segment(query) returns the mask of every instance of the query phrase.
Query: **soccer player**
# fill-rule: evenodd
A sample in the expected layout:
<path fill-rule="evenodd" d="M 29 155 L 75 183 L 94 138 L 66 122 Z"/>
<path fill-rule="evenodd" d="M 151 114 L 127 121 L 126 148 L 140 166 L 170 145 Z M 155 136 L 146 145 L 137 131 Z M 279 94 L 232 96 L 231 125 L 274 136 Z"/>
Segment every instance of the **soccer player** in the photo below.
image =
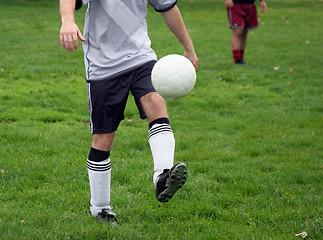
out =
<path fill-rule="evenodd" d="M 247 66 L 243 59 L 247 41 L 247 35 L 249 30 L 254 29 L 258 27 L 258 22 L 257 11 L 255 3 L 254 4 L 255 0 L 224 0 L 225 5 L 227 8 L 227 12 L 229 20 L 230 27 L 232 30 L 231 44 L 234 61 L 235 64 L 240 65 Z M 266 11 L 267 7 L 265 0 L 260 0 L 261 12 L 263 13 Z"/>
<path fill-rule="evenodd" d="M 155 186 L 157 200 L 161 202 L 168 202 L 176 191 L 186 182 L 187 170 L 185 163 L 174 164 L 174 156 L 175 142 L 164 99 L 155 91 L 151 81 L 151 71 L 157 59 L 156 54 L 152 49 L 147 30 L 146 18 L 148 2 L 160 13 L 168 27 L 172 31 L 184 48 L 184 56 L 188 58 L 197 69 L 199 62 L 195 52 L 193 44 L 184 24 L 179 10 L 176 5 L 177 0 L 76 0 L 60 0 L 60 12 L 62 24 L 60 31 L 60 40 L 62 47 L 69 51 L 75 51 L 78 47 L 78 38 L 83 42 L 83 46 L 90 119 L 90 130 L 93 135 L 93 139 L 87 162 L 91 196 L 90 203 L 90 210 L 93 216 L 101 218 L 113 224 L 117 221 L 110 205 L 110 192 L 111 170 L 110 153 L 119 123 L 124 119 L 124 112 L 129 92 L 133 95 L 142 119 L 147 118 L 149 123 L 148 139 L 153 158 L 154 166 L 153 182 Z M 74 18 L 74 10 L 88 4 L 86 15 L 83 36 L 76 24 Z"/>

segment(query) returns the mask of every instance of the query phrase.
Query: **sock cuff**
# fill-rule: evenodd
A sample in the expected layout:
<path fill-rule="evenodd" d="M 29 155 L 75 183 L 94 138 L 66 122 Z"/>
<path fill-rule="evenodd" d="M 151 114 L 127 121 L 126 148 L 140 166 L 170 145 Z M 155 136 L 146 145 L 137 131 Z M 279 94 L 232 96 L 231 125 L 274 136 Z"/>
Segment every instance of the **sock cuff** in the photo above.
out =
<path fill-rule="evenodd" d="M 96 149 L 91 147 L 88 157 L 88 160 L 95 162 L 101 162 L 108 159 L 110 156 L 110 151 L 104 151 Z"/>
<path fill-rule="evenodd" d="M 88 159 L 87 162 L 87 168 L 90 170 L 97 172 L 105 172 L 111 169 L 111 164 L 110 159 L 106 159 L 105 161 L 98 162 L 92 161 Z"/>
<path fill-rule="evenodd" d="M 168 133 L 173 135 L 173 133 L 170 125 L 165 123 L 163 124 L 157 124 L 159 125 L 153 128 L 149 129 L 148 134 L 148 140 L 155 136 L 159 134 L 160 134 L 164 133 L 162 134 Z"/>
<path fill-rule="evenodd" d="M 169 124 L 170 126 L 170 122 L 168 118 L 159 118 L 157 119 L 156 119 L 149 123 L 149 128 L 150 130 L 153 126 L 153 125 L 157 123 L 158 124 Z"/>
<path fill-rule="evenodd" d="M 234 61 L 236 62 L 241 59 L 241 53 L 239 49 L 234 49 L 236 50 L 232 50 Z"/>

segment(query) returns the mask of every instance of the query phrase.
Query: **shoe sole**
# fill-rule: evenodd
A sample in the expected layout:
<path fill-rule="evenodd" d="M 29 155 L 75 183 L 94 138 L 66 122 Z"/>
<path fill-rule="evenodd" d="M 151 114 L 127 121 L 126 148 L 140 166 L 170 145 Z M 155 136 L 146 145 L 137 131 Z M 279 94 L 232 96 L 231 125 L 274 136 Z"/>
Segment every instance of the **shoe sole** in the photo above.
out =
<path fill-rule="evenodd" d="M 179 189 L 185 184 L 187 177 L 187 168 L 185 164 L 184 163 L 180 163 L 170 172 L 169 177 L 166 181 L 166 189 L 158 195 L 157 200 L 161 202 L 168 202 Z"/>

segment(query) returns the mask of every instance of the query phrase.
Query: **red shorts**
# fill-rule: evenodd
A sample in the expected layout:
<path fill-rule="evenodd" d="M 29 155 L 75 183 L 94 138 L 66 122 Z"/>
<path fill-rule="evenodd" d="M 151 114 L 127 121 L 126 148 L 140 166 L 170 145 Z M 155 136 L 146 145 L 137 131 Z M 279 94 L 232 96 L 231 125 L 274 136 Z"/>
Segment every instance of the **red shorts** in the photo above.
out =
<path fill-rule="evenodd" d="M 235 5 L 231 8 L 227 8 L 227 12 L 229 20 L 230 26 L 230 28 L 244 29 L 247 30 L 253 29 L 258 27 L 258 21 L 256 5 L 254 4 L 233 4 Z"/>

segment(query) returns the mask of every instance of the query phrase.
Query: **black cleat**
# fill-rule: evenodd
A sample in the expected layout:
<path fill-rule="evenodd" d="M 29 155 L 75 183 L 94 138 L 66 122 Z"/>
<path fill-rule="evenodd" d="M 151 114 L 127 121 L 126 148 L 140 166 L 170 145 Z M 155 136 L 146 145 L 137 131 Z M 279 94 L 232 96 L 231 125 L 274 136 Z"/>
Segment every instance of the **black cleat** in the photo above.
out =
<path fill-rule="evenodd" d="M 240 59 L 241 60 L 238 60 L 234 63 L 237 65 L 243 66 L 247 66 L 247 63 Z"/>
<path fill-rule="evenodd" d="M 108 222 L 110 224 L 114 226 L 116 226 L 117 222 L 117 218 L 116 220 L 115 216 L 116 215 L 112 210 L 108 209 L 104 209 L 99 212 L 97 217 L 98 219 L 102 219 L 102 221 Z"/>
<path fill-rule="evenodd" d="M 185 184 L 187 177 L 187 168 L 185 164 L 183 163 L 179 163 L 175 165 L 170 169 L 165 169 L 164 172 L 159 175 L 157 180 L 156 193 L 156 197 L 158 201 L 163 202 L 168 202 L 173 196 L 176 192 L 178 190 Z"/>

